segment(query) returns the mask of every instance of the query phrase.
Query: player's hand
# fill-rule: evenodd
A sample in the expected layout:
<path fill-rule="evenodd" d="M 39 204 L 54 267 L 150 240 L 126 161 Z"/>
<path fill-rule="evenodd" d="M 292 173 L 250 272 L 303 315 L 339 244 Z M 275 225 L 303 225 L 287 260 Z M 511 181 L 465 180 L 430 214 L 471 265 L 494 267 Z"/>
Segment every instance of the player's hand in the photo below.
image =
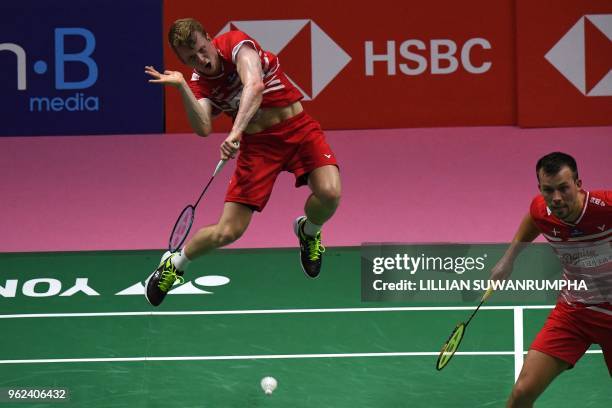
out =
<path fill-rule="evenodd" d="M 511 275 L 513 268 L 512 262 L 506 259 L 502 258 L 497 263 L 491 270 L 490 279 L 494 281 L 502 281 L 507 279 Z"/>
<path fill-rule="evenodd" d="M 153 66 L 145 66 L 145 73 L 152 77 L 148 82 L 152 83 L 156 83 L 178 87 L 182 85 L 185 81 L 182 73 L 177 71 L 172 71 L 166 70 L 162 73 L 158 72 Z"/>
<path fill-rule="evenodd" d="M 241 137 L 242 136 L 229 133 L 231 134 L 229 135 L 220 146 L 221 160 L 227 160 L 231 158 L 234 159 L 239 149 Z"/>

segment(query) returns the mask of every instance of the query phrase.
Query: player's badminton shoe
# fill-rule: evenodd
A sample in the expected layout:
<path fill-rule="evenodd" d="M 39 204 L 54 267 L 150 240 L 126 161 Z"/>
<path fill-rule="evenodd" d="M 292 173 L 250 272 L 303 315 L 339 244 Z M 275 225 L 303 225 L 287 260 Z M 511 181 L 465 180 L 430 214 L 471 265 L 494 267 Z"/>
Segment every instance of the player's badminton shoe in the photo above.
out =
<path fill-rule="evenodd" d="M 321 244 L 321 233 L 319 232 L 313 237 L 306 235 L 303 230 L 303 226 L 306 221 L 306 216 L 300 216 L 294 222 L 294 231 L 300 242 L 300 256 L 302 269 L 306 275 L 312 278 L 316 278 L 320 273 L 322 262 L 322 255 L 325 251 L 325 247 Z"/>
<path fill-rule="evenodd" d="M 177 270 L 171 260 L 175 256 L 179 253 L 170 253 L 168 250 L 162 257 L 161 261 L 158 267 L 149 277 L 145 282 L 145 296 L 150 304 L 154 306 L 159 306 L 162 302 L 170 289 L 177 280 L 182 284 L 184 281 L 182 271 Z"/>

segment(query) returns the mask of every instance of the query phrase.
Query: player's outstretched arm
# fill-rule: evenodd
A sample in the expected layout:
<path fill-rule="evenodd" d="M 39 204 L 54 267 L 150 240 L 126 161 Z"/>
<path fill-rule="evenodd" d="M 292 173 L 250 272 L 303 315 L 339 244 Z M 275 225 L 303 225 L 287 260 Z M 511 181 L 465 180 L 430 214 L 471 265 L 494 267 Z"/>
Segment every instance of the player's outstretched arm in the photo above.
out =
<path fill-rule="evenodd" d="M 526 244 L 535 240 L 540 233 L 529 212 L 523 219 L 509 247 L 501 258 L 491 270 L 491 280 L 502 280 L 506 279 L 511 275 L 515 259 L 526 245 Z"/>
<path fill-rule="evenodd" d="M 236 59 L 237 71 L 243 85 L 243 90 L 240 99 L 239 108 L 235 118 L 234 123 L 229 135 L 221 146 L 221 158 L 226 159 L 234 157 L 237 151 L 236 145 L 240 143 L 242 134 L 256 112 L 259 108 L 263 97 L 264 84 L 263 83 L 263 73 L 260 58 L 258 52 L 247 45 L 240 47 Z"/>
<path fill-rule="evenodd" d="M 176 87 L 180 92 L 187 115 L 191 126 L 195 133 L 200 136 L 207 136 L 212 130 L 212 110 L 209 102 L 204 99 L 197 100 L 184 78 L 181 72 L 165 70 L 163 73 L 158 72 L 153 66 L 145 66 L 145 73 L 154 78 L 149 80 L 150 83 L 156 83 Z"/>

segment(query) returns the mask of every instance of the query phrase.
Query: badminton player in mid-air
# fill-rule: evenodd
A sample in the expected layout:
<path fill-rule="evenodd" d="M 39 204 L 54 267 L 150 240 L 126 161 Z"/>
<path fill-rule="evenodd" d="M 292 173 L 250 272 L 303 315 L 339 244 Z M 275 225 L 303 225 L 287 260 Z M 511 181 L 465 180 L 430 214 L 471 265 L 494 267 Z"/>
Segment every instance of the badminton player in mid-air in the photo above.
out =
<path fill-rule="evenodd" d="M 561 291 L 556 305 L 533 342 L 507 404 L 508 408 L 532 407 L 538 397 L 559 374 L 575 365 L 593 343 L 600 344 L 610 375 L 612 374 L 612 190 L 585 191 L 579 178 L 576 161 L 567 154 L 556 152 L 543 157 L 537 162 L 536 171 L 541 194 L 533 199 L 529 212 L 524 218 L 510 247 L 493 269 L 491 278 L 497 280 L 509 278 L 514 260 L 525 243 L 533 241 L 539 234 L 543 234 L 560 258 L 564 271 L 564 279 L 571 281 L 584 281 L 588 290 L 574 290 L 567 286 Z"/>
<path fill-rule="evenodd" d="M 226 194 L 223 212 L 217 224 L 203 227 L 178 251 L 164 254 L 159 266 L 147 280 L 146 297 L 153 306 L 159 305 L 175 281 L 180 280 L 190 261 L 214 249 L 234 242 L 246 231 L 254 211 L 263 210 L 271 194 L 275 180 L 281 171 L 288 171 L 294 174 L 296 187 L 307 184 L 312 192 L 305 204 L 305 215 L 294 220 L 294 230 L 299 240 L 301 251 L 301 264 L 306 275 L 313 278 L 319 276 L 324 249 L 321 240 L 321 227 L 335 212 L 340 200 L 341 186 L 337 161 L 318 123 L 304 112 L 301 104 L 302 94 L 286 77 L 275 55 L 262 49 L 256 41 L 241 31 L 230 31 L 212 39 L 199 22 L 190 18 L 176 20 L 168 31 L 169 44 L 181 62 L 194 69 L 191 78 L 188 82 L 179 71 L 158 72 L 154 67 L 145 66 L 145 73 L 152 77 L 149 82 L 173 86 L 179 90 L 191 127 L 200 136 L 207 136 L 212 130 L 211 120 L 221 112 L 233 117 L 233 126 L 220 148 L 221 160 L 237 157 L 237 165 Z"/>

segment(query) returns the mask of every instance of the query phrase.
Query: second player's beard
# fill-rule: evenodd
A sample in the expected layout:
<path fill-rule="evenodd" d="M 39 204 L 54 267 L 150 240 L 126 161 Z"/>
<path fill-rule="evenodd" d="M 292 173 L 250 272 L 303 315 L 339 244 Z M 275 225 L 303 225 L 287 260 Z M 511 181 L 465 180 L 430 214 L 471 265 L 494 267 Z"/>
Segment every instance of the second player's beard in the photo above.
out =
<path fill-rule="evenodd" d="M 560 219 L 566 221 L 570 214 L 569 208 L 565 206 L 562 207 L 554 208 L 553 207 L 552 211 L 555 216 Z"/>
<path fill-rule="evenodd" d="M 566 222 L 571 223 L 575 222 L 578 219 L 581 209 L 577 203 L 574 206 L 567 204 L 559 208 L 553 208 L 551 209 L 554 215 L 558 218 Z"/>

